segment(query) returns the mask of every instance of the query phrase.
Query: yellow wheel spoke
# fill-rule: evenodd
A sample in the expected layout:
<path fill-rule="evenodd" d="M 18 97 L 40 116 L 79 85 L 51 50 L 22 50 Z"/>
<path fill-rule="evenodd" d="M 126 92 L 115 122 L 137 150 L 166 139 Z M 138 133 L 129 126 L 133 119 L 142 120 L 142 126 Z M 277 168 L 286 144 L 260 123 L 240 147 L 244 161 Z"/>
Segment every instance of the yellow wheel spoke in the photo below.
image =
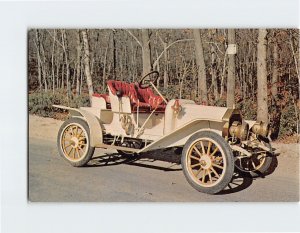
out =
<path fill-rule="evenodd" d="M 76 126 L 76 135 L 75 133 L 76 137 L 78 133 L 78 126 Z"/>
<path fill-rule="evenodd" d="M 73 144 L 69 144 L 66 146 L 64 146 L 65 149 L 72 145 Z"/>
<path fill-rule="evenodd" d="M 78 137 L 79 142 L 80 141 L 82 141 L 87 138 L 84 136 L 80 136 L 82 137 Z"/>
<path fill-rule="evenodd" d="M 199 154 L 200 158 L 202 154 L 201 153 L 196 146 L 196 144 L 193 148 L 194 150 L 195 148 L 195 151 Z"/>
<path fill-rule="evenodd" d="M 194 174 L 196 178 L 200 173 L 202 169 L 203 170 L 200 166 L 200 169 Z"/>
<path fill-rule="evenodd" d="M 209 168 L 212 170 L 215 175 L 219 178 L 220 176 L 213 167 Z"/>
<path fill-rule="evenodd" d="M 192 155 L 189 155 L 189 157 L 195 159 L 196 160 L 198 160 L 201 159 Z"/>
<path fill-rule="evenodd" d="M 79 139 L 81 135 L 82 135 L 83 131 L 81 128 L 81 131 L 78 136 Z"/>
<path fill-rule="evenodd" d="M 76 150 L 78 157 L 79 158 L 80 158 L 80 154 L 77 146 Z"/>
<path fill-rule="evenodd" d="M 72 147 L 69 152 L 66 151 L 68 156 L 70 157 L 71 151 L 73 151 L 74 148 Z"/>
<path fill-rule="evenodd" d="M 198 164 L 194 164 L 189 167 L 193 168 L 200 165 L 200 163 L 196 163 Z"/>
<path fill-rule="evenodd" d="M 65 141 L 72 142 L 72 140 L 67 138 L 62 139 Z"/>
<path fill-rule="evenodd" d="M 208 171 L 208 172 L 210 183 L 212 183 L 212 179 L 211 172 Z"/>
<path fill-rule="evenodd" d="M 200 141 L 200 142 L 202 149 L 202 154 L 205 154 L 205 149 L 202 141 Z"/>
<path fill-rule="evenodd" d="M 75 160 L 75 153 L 76 151 L 74 147 L 73 150 L 74 148 L 73 153 L 73 157 Z"/>
<path fill-rule="evenodd" d="M 202 182 L 205 183 L 206 171 L 205 169 L 202 177 Z"/>
<path fill-rule="evenodd" d="M 211 156 L 215 156 L 213 155 L 219 150 L 217 146 L 211 155 Z"/>
<path fill-rule="evenodd" d="M 223 169 L 223 167 L 214 163 L 212 163 L 212 166 L 222 169 Z"/>
<path fill-rule="evenodd" d="M 78 148 L 78 149 L 82 151 L 84 153 L 85 152 L 81 147 L 80 145 Z"/>
<path fill-rule="evenodd" d="M 73 126 L 70 127 L 71 131 L 71 135 L 74 136 L 74 133 Z"/>
<path fill-rule="evenodd" d="M 207 155 L 211 154 L 210 153 L 210 151 L 212 143 L 210 140 L 208 143 Z"/>

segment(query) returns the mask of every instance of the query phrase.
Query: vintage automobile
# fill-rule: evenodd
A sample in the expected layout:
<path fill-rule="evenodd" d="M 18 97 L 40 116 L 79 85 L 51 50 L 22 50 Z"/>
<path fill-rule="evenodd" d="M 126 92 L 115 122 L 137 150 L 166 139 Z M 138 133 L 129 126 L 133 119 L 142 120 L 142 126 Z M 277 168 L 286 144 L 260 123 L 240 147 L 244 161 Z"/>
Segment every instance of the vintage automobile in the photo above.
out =
<path fill-rule="evenodd" d="M 167 101 L 154 84 L 159 76 L 158 71 L 153 71 L 143 77 L 139 83 L 128 83 L 121 81 L 111 80 L 107 82 L 109 94 L 94 94 L 91 103 L 91 107 L 81 107 L 77 109 L 64 106 L 54 105 L 55 107 L 68 110 L 70 116 L 62 125 L 58 133 L 57 142 L 60 155 L 73 166 L 78 167 L 86 165 L 91 159 L 96 148 L 116 149 L 120 154 L 127 155 L 142 153 L 147 151 L 175 147 L 182 147 L 181 163 L 185 177 L 192 187 L 201 192 L 212 194 L 218 193 L 226 187 L 232 179 L 235 167 L 241 171 L 251 174 L 265 172 L 269 169 L 273 156 L 268 135 L 270 130 L 268 124 L 262 122 L 248 121 L 243 119 L 241 114 L 237 109 L 200 105 L 191 100 L 185 99 L 174 99 Z M 153 91 L 157 92 L 156 96 Z"/>

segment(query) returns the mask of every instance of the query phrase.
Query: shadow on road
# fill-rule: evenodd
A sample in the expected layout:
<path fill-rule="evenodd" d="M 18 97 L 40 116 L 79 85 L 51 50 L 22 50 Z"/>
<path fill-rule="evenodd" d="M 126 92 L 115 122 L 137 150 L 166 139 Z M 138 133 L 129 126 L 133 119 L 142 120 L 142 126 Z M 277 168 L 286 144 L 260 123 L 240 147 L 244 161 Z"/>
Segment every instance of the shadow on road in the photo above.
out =
<path fill-rule="evenodd" d="M 112 166 L 121 164 L 125 164 L 153 169 L 165 171 L 179 171 L 183 169 L 177 167 L 180 165 L 180 158 L 181 154 L 179 153 L 177 149 L 169 149 L 167 150 L 159 150 L 152 152 L 148 152 L 137 155 L 127 156 L 121 155 L 116 153 L 112 154 L 107 154 L 100 156 L 95 157 L 88 163 L 87 167 L 93 167 Z M 162 165 L 152 164 L 156 161 L 162 161 L 172 163 L 172 165 L 167 167 Z"/>
<path fill-rule="evenodd" d="M 180 166 L 181 150 L 180 148 L 175 149 L 174 148 L 170 149 L 160 150 L 149 152 L 143 153 L 139 155 L 126 156 L 115 153 L 113 154 L 107 154 L 100 156 L 95 157 L 90 161 L 86 167 L 92 167 L 113 166 L 121 164 L 126 164 L 131 166 L 135 166 L 165 171 L 178 171 L 182 170 Z M 248 188 L 252 184 L 254 179 L 264 178 L 274 172 L 278 164 L 277 155 L 274 156 L 270 167 L 264 174 L 258 174 L 252 175 L 245 173 L 236 170 L 231 181 L 226 188 L 216 195 L 224 195 L 238 192 Z M 172 165 L 167 167 L 165 164 L 150 164 L 156 161 L 162 161 L 170 163 Z"/>
<path fill-rule="evenodd" d="M 264 174 L 260 173 L 256 173 L 255 175 L 251 175 L 247 173 L 240 172 L 239 170 L 235 169 L 236 170 L 233 176 L 231 181 L 225 189 L 218 193 L 217 194 L 217 195 L 221 195 L 235 193 L 243 190 L 249 187 L 254 182 L 252 181 L 260 178 L 264 178 L 269 175 L 273 173 L 278 165 L 278 161 L 277 157 L 278 155 L 275 156 L 271 158 L 273 158 L 271 164 L 269 168 Z"/>

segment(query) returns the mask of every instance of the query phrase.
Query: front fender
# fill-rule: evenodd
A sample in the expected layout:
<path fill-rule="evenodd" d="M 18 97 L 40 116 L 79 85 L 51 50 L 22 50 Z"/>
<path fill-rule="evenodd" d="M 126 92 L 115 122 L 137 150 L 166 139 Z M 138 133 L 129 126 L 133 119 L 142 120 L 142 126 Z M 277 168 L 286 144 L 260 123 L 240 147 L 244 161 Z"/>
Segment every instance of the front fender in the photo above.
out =
<path fill-rule="evenodd" d="M 99 121 L 96 116 L 89 112 L 83 109 L 78 109 L 60 105 L 53 105 L 53 107 L 59 108 L 61 109 L 68 110 L 71 116 L 74 117 L 82 117 L 87 123 L 89 127 L 90 133 L 90 143 L 92 147 L 98 147 L 102 145 L 103 143 L 103 136 L 101 123 Z"/>
<path fill-rule="evenodd" d="M 222 135 L 222 128 L 224 124 L 224 122 L 220 120 L 221 121 L 217 121 L 208 119 L 197 119 L 189 122 L 181 126 L 169 133 L 165 135 L 156 141 L 153 142 L 139 151 L 138 153 L 144 152 L 157 149 L 161 149 L 169 147 L 179 147 L 184 146 L 184 145 L 191 135 L 200 131 L 206 130 L 213 131 L 221 135 Z"/>

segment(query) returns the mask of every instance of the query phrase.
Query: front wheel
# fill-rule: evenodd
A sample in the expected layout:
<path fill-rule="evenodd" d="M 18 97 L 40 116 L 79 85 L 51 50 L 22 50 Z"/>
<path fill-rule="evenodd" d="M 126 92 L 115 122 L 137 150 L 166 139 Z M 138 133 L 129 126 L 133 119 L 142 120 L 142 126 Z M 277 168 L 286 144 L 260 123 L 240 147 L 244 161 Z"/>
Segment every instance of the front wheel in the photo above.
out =
<path fill-rule="evenodd" d="M 221 136 L 214 132 L 208 131 L 202 131 L 195 134 L 188 140 L 183 149 L 181 161 L 185 177 L 192 187 L 201 192 L 212 194 L 218 193 L 228 185 L 232 178 L 234 170 L 234 160 L 232 151 L 228 144 Z"/>
<path fill-rule="evenodd" d="M 58 150 L 60 155 L 74 167 L 80 167 L 86 165 L 92 157 L 94 153 L 95 147 L 90 147 L 90 135 L 89 128 L 87 124 L 83 119 L 79 118 L 70 118 L 64 122 L 61 127 L 58 133 L 57 142 Z"/>

